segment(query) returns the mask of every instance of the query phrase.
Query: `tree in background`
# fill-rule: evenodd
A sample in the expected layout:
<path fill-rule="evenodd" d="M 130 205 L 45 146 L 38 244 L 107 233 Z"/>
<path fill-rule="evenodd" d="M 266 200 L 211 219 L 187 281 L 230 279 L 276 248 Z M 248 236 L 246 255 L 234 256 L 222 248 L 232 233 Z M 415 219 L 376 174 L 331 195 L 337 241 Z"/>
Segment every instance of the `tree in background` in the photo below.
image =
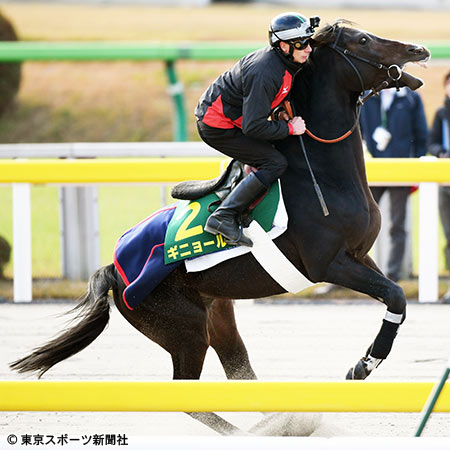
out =
<path fill-rule="evenodd" d="M 0 63 L 0 116 L 4 114 L 4 113 L 12 103 L 19 89 L 21 77 L 21 63 Z M 0 12 L 0 41 L 17 41 L 18 38 L 13 26 L 9 20 Z"/>

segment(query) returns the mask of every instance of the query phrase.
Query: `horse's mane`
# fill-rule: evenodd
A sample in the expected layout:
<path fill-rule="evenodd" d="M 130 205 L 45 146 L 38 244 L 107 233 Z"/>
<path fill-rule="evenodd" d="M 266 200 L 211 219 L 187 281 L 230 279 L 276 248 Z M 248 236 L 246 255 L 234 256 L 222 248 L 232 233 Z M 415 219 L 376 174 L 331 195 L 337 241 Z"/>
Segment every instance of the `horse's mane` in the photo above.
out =
<path fill-rule="evenodd" d="M 342 19 L 337 19 L 333 24 L 326 24 L 317 30 L 313 36 L 311 45 L 313 50 L 310 56 L 302 68 L 301 76 L 297 78 L 296 82 L 300 87 L 294 95 L 297 99 L 298 104 L 302 104 L 306 105 L 308 102 L 307 97 L 310 97 L 310 93 L 312 92 L 312 84 L 315 78 L 316 71 L 320 69 L 317 64 L 316 52 L 320 52 L 323 48 L 335 42 L 339 29 L 345 26 L 353 26 L 356 24 L 350 20 Z"/>
<path fill-rule="evenodd" d="M 334 23 L 330 24 L 326 24 L 320 28 L 316 31 L 312 38 L 311 46 L 314 50 L 304 66 L 303 71 L 305 75 L 307 71 L 309 69 L 315 70 L 315 55 L 316 51 L 335 42 L 337 35 L 338 31 L 345 26 L 352 26 L 356 25 L 355 22 L 345 19 L 337 19 Z"/>
<path fill-rule="evenodd" d="M 334 42 L 338 30 L 341 26 L 346 25 L 354 26 L 355 24 L 354 22 L 344 19 L 338 19 L 332 24 L 326 24 L 322 27 L 314 34 L 313 39 L 313 47 L 318 47 L 330 44 L 330 43 Z"/>

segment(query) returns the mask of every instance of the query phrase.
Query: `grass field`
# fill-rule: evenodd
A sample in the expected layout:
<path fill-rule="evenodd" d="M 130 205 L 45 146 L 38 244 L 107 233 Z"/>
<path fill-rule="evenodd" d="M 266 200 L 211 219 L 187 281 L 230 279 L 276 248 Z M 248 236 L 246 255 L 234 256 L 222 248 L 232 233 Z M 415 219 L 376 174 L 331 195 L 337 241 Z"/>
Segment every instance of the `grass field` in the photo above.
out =
<path fill-rule="evenodd" d="M 168 94 L 163 64 L 156 62 L 89 62 L 24 63 L 23 80 L 16 104 L 0 121 L 0 143 L 28 142 L 165 141 L 172 139 L 172 105 Z M 25 40 L 131 40 L 172 41 L 220 40 L 265 42 L 269 20 L 280 12 L 280 8 L 246 5 L 227 5 L 202 8 L 157 8 L 148 6 L 31 4 L 14 2 L 0 5 L 0 9 L 14 24 L 21 38 Z M 305 15 L 319 14 L 324 22 L 331 22 L 340 17 L 355 21 L 359 27 L 386 37 L 422 43 L 437 40 L 450 41 L 448 13 L 425 11 L 341 10 L 302 10 Z M 110 261 L 114 243 L 122 232 L 159 206 L 159 188 L 125 187 L 100 187 L 100 223 L 102 264 Z M 60 276 L 60 254 L 57 187 L 36 186 L 32 190 L 33 220 L 33 274 L 37 277 Z M 176 65 L 186 91 L 186 104 L 189 120 L 189 140 L 197 140 L 192 112 L 199 97 L 210 81 L 231 65 L 233 61 L 202 62 L 184 61 Z M 412 65 L 410 71 L 424 79 L 426 84 L 421 90 L 429 123 L 443 98 L 441 77 L 450 68 L 448 62 L 433 63 L 427 71 Z M 0 217 L 0 234 L 11 240 L 11 192 L 9 187 L 0 187 L 0 200 L 3 207 Z M 5 270 L 8 276 L 12 276 L 12 264 Z"/>
<path fill-rule="evenodd" d="M 167 84 L 163 64 L 158 62 L 88 62 L 24 63 L 23 68 L 23 79 L 17 103 L 11 112 L 0 121 L 0 142 L 143 141 L 163 141 L 172 139 L 172 106 L 166 90 Z M 281 9 L 267 6 L 215 6 L 203 8 L 157 8 L 148 6 L 44 4 L 6 3 L 0 9 L 14 24 L 22 40 L 124 40 L 187 41 L 204 40 L 255 41 L 265 43 L 269 21 Z M 422 43 L 435 40 L 450 41 L 448 14 L 427 11 L 333 10 L 304 10 L 305 15 L 318 13 L 326 23 L 341 17 L 353 20 L 361 27 L 390 38 Z M 234 61 L 199 62 L 183 61 L 176 65 L 186 91 L 186 107 L 189 119 L 189 140 L 198 139 L 192 112 L 199 97 L 209 82 L 231 65 Z M 411 72 L 423 78 L 426 84 L 422 91 L 429 121 L 442 100 L 442 78 L 449 65 L 442 63 L 426 70 L 411 65 Z"/>
<path fill-rule="evenodd" d="M 120 186 L 101 186 L 98 193 L 99 197 L 99 217 L 101 256 L 101 264 L 109 264 L 112 260 L 113 251 L 116 240 L 128 229 L 160 207 L 160 188 L 153 186 L 129 186 L 125 188 Z M 32 217 L 32 254 L 33 276 L 38 277 L 58 277 L 61 273 L 60 261 L 61 257 L 60 243 L 58 187 L 50 186 L 34 186 L 31 191 Z M 0 187 L 0 204 L 5 205 L 4 214 L 0 215 L 0 227 L 1 233 L 8 241 L 12 243 L 12 230 L 11 215 L 7 213 L 11 208 L 12 191 L 10 187 Z M 12 264 L 9 264 L 6 271 L 6 276 L 12 276 Z"/>

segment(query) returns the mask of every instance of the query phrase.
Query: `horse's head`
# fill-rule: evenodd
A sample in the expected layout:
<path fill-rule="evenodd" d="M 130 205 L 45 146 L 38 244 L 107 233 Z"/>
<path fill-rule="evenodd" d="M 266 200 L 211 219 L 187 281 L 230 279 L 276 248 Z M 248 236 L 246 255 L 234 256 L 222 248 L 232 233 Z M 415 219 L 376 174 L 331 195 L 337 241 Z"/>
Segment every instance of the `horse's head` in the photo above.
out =
<path fill-rule="evenodd" d="M 351 23 L 342 19 L 332 25 L 328 25 L 320 29 L 314 36 L 314 46 L 319 48 L 325 46 L 332 49 L 340 55 L 347 66 L 347 70 L 354 72 L 355 84 L 355 90 L 368 89 L 379 87 L 379 89 L 397 86 L 408 86 L 412 91 L 422 86 L 423 81 L 403 71 L 405 64 L 409 62 L 421 63 L 427 61 L 430 56 L 430 52 L 422 46 L 381 38 L 365 31 L 342 25 Z"/>

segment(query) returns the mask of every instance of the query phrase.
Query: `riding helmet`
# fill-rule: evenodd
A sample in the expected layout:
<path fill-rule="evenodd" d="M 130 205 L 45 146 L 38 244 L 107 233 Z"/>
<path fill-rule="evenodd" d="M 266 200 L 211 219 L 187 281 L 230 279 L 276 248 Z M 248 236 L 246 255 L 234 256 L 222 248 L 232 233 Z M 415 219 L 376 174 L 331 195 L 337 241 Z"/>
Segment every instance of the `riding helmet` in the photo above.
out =
<path fill-rule="evenodd" d="M 294 40 L 310 38 L 314 33 L 314 28 L 319 25 L 320 19 L 318 16 L 312 16 L 309 20 L 304 16 L 295 12 L 288 12 L 286 13 L 282 13 L 273 18 L 269 26 L 269 42 L 272 47 L 277 47 L 280 41 L 284 41 L 288 42 Z"/>

